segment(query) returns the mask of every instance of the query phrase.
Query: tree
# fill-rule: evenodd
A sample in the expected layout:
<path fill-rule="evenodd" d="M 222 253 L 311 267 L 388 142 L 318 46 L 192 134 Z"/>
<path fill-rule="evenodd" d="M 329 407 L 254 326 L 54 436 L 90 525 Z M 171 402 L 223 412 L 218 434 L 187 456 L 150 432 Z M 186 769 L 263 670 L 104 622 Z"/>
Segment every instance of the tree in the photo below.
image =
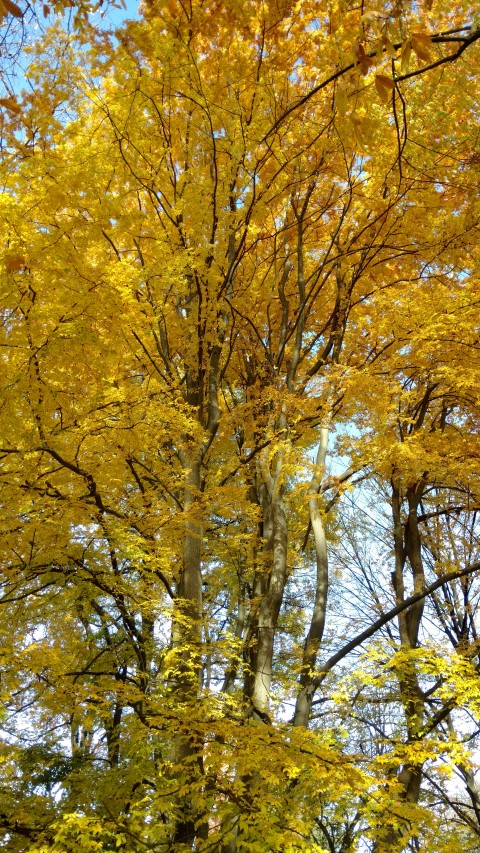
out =
<path fill-rule="evenodd" d="M 2 341 L 4 371 L 1 420 L 5 722 L 5 765 L 0 816 L 9 850 L 105 850 L 334 851 L 415 849 L 422 838 L 433 852 L 474 847 L 478 829 L 464 802 L 454 805 L 438 763 L 450 761 L 465 781 L 475 810 L 476 782 L 466 745 L 464 715 L 478 718 L 475 574 L 478 570 L 478 397 L 476 169 L 479 157 L 475 118 L 479 34 L 465 9 L 426 8 L 421 21 L 415 8 L 333 7 L 319 17 L 318 5 L 172 4 L 146 6 L 144 19 L 79 47 L 58 26 L 42 41 L 31 68 L 32 94 L 4 107 Z M 358 519 L 373 489 L 383 533 Z M 356 597 L 342 590 L 342 560 Z"/>

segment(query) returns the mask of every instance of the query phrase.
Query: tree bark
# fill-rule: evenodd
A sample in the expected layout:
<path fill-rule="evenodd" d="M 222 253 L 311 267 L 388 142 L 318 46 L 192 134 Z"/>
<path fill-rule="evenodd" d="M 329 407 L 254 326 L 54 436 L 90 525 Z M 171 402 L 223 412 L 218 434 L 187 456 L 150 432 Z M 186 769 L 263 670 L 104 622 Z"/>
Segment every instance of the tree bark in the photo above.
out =
<path fill-rule="evenodd" d="M 324 632 L 328 590 L 328 555 L 325 528 L 318 503 L 320 487 L 324 476 L 329 430 L 328 425 L 324 425 L 321 429 L 315 469 L 312 479 L 309 485 L 309 516 L 315 544 L 316 566 L 316 584 L 314 604 L 309 629 L 304 646 L 301 671 L 299 682 L 300 690 L 297 696 L 293 722 L 297 726 L 307 726 L 309 719 L 315 690 L 314 683 L 314 671 L 321 642 Z"/>

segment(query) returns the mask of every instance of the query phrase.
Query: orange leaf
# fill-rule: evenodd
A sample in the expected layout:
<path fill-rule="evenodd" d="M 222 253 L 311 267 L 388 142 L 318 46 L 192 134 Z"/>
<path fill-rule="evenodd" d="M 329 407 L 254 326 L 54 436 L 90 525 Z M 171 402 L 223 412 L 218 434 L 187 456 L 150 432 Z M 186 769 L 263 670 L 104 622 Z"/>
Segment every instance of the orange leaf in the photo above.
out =
<path fill-rule="evenodd" d="M 6 268 L 7 272 L 16 272 L 23 269 L 26 264 L 26 260 L 25 256 L 19 254 L 17 255 L 13 255 L 6 259 Z"/>
<path fill-rule="evenodd" d="M 18 114 L 22 112 L 21 108 L 16 101 L 12 98 L 0 98 L 0 106 L 2 106 L 14 113 Z"/>
<path fill-rule="evenodd" d="M 361 43 L 357 43 L 354 48 L 355 61 L 360 65 L 361 70 L 363 74 L 367 74 L 369 69 L 370 63 L 369 59 L 366 54 L 363 46 Z"/>
<path fill-rule="evenodd" d="M 23 13 L 19 6 L 11 0 L 2 0 L 2 5 L 9 13 L 18 18 L 23 18 Z"/>

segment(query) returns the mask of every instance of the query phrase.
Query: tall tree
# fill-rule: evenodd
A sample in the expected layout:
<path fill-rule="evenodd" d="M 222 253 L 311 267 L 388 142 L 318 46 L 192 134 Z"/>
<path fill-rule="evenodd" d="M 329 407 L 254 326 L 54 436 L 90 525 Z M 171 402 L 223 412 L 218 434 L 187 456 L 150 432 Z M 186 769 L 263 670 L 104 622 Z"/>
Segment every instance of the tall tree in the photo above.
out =
<path fill-rule="evenodd" d="M 479 33 L 465 9 L 427 5 L 419 21 L 417 6 L 371 7 L 255 4 L 181 4 L 148 3 L 142 20 L 78 48 L 57 26 L 42 42 L 30 70 L 33 94 L 4 105 L 2 305 L 3 364 L 1 421 L 5 731 L 5 773 L 0 806 L 5 842 L 16 850 L 286 851 L 402 850 L 424 838 L 437 853 L 476 843 L 477 831 L 463 801 L 455 813 L 460 828 L 438 833 L 450 804 L 437 762 L 450 761 L 464 779 L 475 811 L 477 790 L 467 748 L 458 745 L 463 713 L 477 715 L 475 596 L 467 597 L 478 567 L 478 455 L 471 441 L 478 432 L 477 248 L 478 213 L 473 196 L 478 160 L 476 75 Z M 349 493 L 358 494 L 358 516 L 369 495 L 367 483 L 376 484 L 380 512 L 390 510 L 382 548 L 374 528 L 361 528 L 368 560 L 347 558 L 356 597 L 341 593 L 338 543 L 356 543 L 360 521 L 346 523 Z M 387 722 L 369 725 L 361 704 L 381 708 Z M 442 808 L 431 806 L 435 784 L 443 793 Z M 350 741 L 345 735 L 345 720 L 355 720 Z M 359 670 L 354 652 L 367 650 Z"/>

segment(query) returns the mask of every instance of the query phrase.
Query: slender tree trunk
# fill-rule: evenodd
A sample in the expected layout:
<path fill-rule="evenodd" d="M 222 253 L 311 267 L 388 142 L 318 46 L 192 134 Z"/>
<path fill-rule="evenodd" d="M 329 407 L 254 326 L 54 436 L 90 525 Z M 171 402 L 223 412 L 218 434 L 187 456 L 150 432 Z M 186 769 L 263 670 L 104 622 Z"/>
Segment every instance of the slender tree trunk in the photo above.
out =
<path fill-rule="evenodd" d="M 177 593 L 173 619 L 172 640 L 175 674 L 172 686 L 179 708 L 183 714 L 188 713 L 188 708 L 194 709 L 201 684 L 202 662 L 201 656 L 202 638 L 202 577 L 201 568 L 202 526 L 200 500 L 200 462 L 198 457 L 184 460 L 185 474 L 184 501 L 183 507 L 185 518 L 182 567 L 177 586 Z M 192 734 L 181 730 L 172 740 L 172 758 L 176 776 L 184 783 L 191 784 L 203 773 L 202 747 L 198 743 L 193 726 Z M 192 845 L 195 837 L 205 835 L 208 827 L 198 828 L 198 815 L 192 799 L 187 795 L 178 804 L 178 819 L 175 827 L 174 842 Z"/>
<path fill-rule="evenodd" d="M 395 568 L 391 578 L 398 604 L 405 600 L 405 582 L 404 575 L 408 560 L 412 572 L 415 592 L 419 591 L 425 587 L 425 578 L 421 550 L 421 541 L 418 525 L 417 511 L 424 488 L 423 480 L 407 489 L 405 496 L 408 508 L 407 520 L 403 522 L 401 517 L 402 497 L 400 487 L 392 480 L 392 508 L 395 558 Z M 399 677 L 399 689 L 404 712 L 407 731 L 407 743 L 414 744 L 421 740 L 425 716 L 425 705 L 414 661 L 407 660 Z M 425 603 L 423 599 L 415 605 L 399 615 L 398 623 L 402 647 L 408 649 L 416 648 Z M 402 785 L 401 799 L 406 802 L 418 804 L 423 776 L 423 761 L 405 763 L 397 774 L 397 780 Z M 403 828 L 389 828 L 375 844 L 373 853 L 384 853 L 404 850 L 405 845 Z"/>
<path fill-rule="evenodd" d="M 324 474 L 329 432 L 328 425 L 322 427 L 314 474 L 309 485 L 309 516 L 315 544 L 316 566 L 316 584 L 314 604 L 309 629 L 304 646 L 301 671 L 299 682 L 300 689 L 297 696 L 293 722 L 297 726 L 307 726 L 309 720 L 314 693 L 314 669 L 324 631 L 325 624 L 328 588 L 328 554 L 325 529 L 318 504 L 320 487 Z"/>
<path fill-rule="evenodd" d="M 256 656 L 252 700 L 255 709 L 265 713 L 269 711 L 275 633 L 287 576 L 287 524 L 283 496 L 281 492 L 271 497 L 271 504 L 273 535 L 272 567 L 266 595 L 262 599 L 258 612 Z"/>

